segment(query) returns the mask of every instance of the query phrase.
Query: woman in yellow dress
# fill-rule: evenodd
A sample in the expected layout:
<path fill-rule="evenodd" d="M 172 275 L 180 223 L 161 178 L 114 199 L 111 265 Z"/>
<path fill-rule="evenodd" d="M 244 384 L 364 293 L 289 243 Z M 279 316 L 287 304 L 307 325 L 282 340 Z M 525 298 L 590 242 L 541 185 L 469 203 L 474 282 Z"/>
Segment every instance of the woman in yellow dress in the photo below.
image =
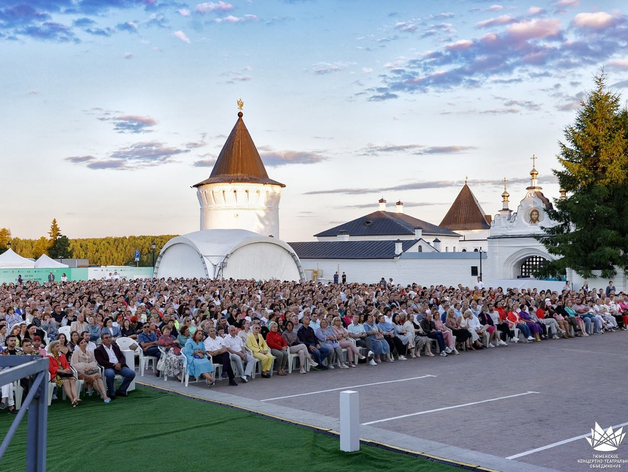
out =
<path fill-rule="evenodd" d="M 251 334 L 247 338 L 246 345 L 252 352 L 254 357 L 260 360 L 261 364 L 262 378 L 270 378 L 270 372 L 274 359 L 266 342 L 260 333 L 261 329 L 260 325 L 257 324 L 253 326 Z"/>

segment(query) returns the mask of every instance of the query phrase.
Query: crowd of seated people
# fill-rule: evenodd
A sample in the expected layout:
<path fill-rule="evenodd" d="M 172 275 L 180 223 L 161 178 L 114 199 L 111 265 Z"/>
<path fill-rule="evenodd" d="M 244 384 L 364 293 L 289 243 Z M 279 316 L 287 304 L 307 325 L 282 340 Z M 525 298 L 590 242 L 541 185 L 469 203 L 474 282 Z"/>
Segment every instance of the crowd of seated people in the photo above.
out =
<path fill-rule="evenodd" d="M 116 279 L 66 282 L 62 284 L 30 282 L 0 285 L 0 347 L 5 355 L 25 353 L 51 356 L 51 380 L 66 393 L 73 407 L 81 403 L 75 384 L 78 379 L 101 395 L 104 402 L 125 394 L 135 367 L 126 365 L 115 340 L 123 337 L 133 339 L 146 356 L 163 357 L 160 370 L 169 377 L 193 376 L 214 384 L 215 364 L 221 364 L 230 385 L 237 385 L 236 378 L 248 382 L 258 362 L 263 379 L 275 372 L 282 377 L 291 369 L 294 356 L 299 360 L 300 372 L 355 367 L 360 360 L 370 366 L 432 355 L 435 348 L 441 357 L 506 345 L 511 342 L 539 342 L 601 334 L 628 329 L 628 295 L 617 292 L 612 283 L 604 290 L 572 289 L 566 286 L 563 291 L 490 288 L 378 284 L 332 284 L 267 281 L 196 279 L 154 279 L 132 280 Z M 13 411 L 12 393 L 3 385 L 1 405 Z M 123 384 L 115 390 L 114 377 L 122 377 Z"/>

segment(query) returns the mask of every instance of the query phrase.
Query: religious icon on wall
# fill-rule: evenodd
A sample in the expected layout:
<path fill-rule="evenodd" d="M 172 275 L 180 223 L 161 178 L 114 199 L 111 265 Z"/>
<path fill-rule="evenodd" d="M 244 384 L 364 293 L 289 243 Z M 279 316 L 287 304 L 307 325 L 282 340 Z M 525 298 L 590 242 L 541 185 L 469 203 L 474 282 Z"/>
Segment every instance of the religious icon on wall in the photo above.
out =
<path fill-rule="evenodd" d="M 538 209 L 534 208 L 529 212 L 529 223 L 532 224 L 538 224 L 540 219 L 540 213 Z"/>

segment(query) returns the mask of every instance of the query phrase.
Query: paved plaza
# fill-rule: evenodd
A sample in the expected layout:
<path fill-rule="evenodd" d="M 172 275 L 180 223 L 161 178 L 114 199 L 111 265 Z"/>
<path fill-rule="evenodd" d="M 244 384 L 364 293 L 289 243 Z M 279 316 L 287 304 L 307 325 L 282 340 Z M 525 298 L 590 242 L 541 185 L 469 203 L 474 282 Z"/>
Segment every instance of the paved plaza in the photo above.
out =
<path fill-rule="evenodd" d="M 146 384 L 241 407 L 293 421 L 335 431 L 339 428 L 339 393 L 344 390 L 354 390 L 360 393 L 361 438 L 401 448 L 502 471 L 538 471 L 543 470 L 578 471 L 591 470 L 591 466 L 585 462 L 597 454 L 584 438 L 597 423 L 603 428 L 628 424 L 628 410 L 625 406 L 628 331 L 583 338 L 518 344 L 455 356 L 413 359 L 375 366 L 360 364 L 358 368 L 299 374 L 298 370 L 285 377 L 259 378 L 232 388 L 225 379 L 210 389 L 201 384 L 190 384 L 187 388 L 173 380 L 164 381 L 149 374 L 137 380 Z M 613 453 L 627 461 L 622 468 L 628 469 L 628 440 Z"/>

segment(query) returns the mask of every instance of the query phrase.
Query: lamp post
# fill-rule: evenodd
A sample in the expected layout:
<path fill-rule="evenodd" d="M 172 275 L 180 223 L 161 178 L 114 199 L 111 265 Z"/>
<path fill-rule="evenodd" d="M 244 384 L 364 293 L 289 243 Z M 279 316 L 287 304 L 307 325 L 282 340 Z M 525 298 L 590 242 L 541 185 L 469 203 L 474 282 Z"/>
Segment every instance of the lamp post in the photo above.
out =
<path fill-rule="evenodd" d="M 151 245 L 152 253 L 152 266 L 154 269 L 155 265 L 155 255 L 156 243 L 153 241 Z"/>
<path fill-rule="evenodd" d="M 479 265 L 479 275 L 481 280 L 483 280 L 482 275 L 482 247 L 480 247 L 479 250 L 479 258 L 480 256 Z"/>

